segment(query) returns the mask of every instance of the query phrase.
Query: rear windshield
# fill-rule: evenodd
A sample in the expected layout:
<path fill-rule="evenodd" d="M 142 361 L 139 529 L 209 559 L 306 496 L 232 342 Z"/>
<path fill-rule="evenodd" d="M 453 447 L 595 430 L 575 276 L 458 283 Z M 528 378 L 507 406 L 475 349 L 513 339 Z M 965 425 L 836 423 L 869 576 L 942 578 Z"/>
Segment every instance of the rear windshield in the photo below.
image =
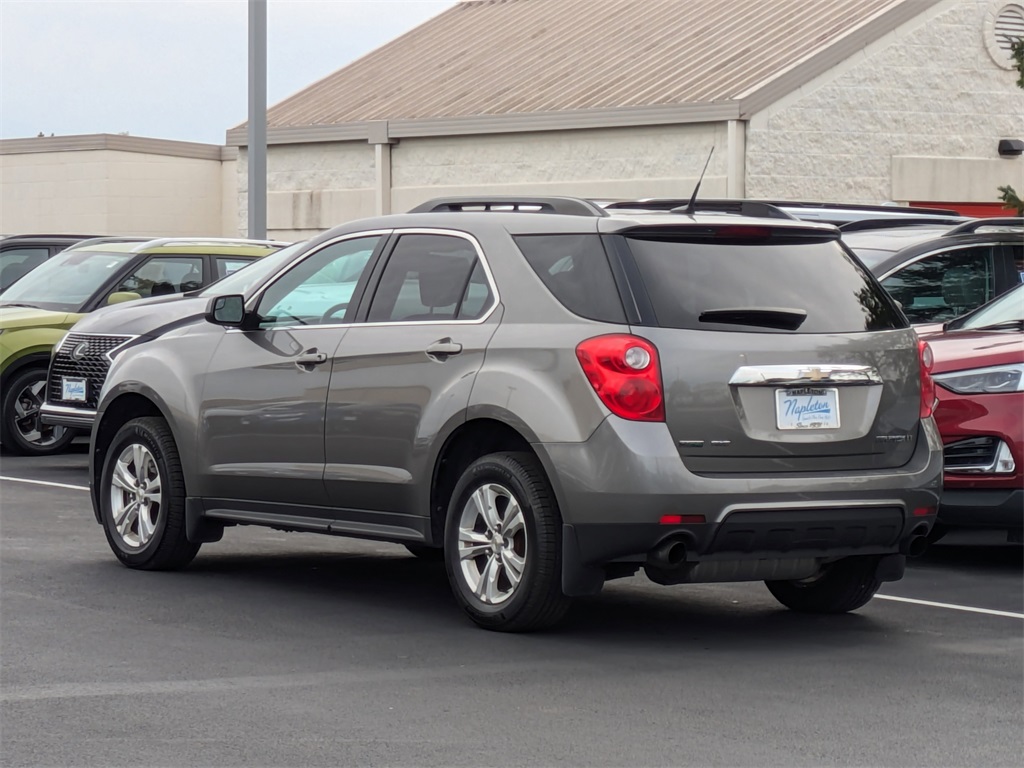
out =
<path fill-rule="evenodd" d="M 864 332 L 906 327 L 906 321 L 883 289 L 834 241 L 819 242 L 794 240 L 786 243 L 692 242 L 631 236 L 626 239 L 650 299 L 658 324 L 662 327 L 724 331 L 795 333 L 807 334 Z"/>

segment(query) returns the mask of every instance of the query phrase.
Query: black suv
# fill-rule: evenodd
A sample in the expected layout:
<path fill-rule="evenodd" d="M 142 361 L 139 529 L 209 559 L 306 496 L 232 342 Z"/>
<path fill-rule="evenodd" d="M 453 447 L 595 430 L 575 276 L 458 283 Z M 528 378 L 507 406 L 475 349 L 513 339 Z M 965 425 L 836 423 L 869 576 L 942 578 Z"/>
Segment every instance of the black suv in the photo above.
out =
<path fill-rule="evenodd" d="M 875 275 L 886 289 L 902 306 L 904 312 L 914 324 L 943 322 L 973 310 L 1021 283 L 1024 272 L 1024 219 L 1016 217 L 971 220 L 955 226 L 927 224 L 895 227 L 884 221 L 863 221 L 841 226 L 842 239 Z"/>
<path fill-rule="evenodd" d="M 96 237 L 95 235 L 49 234 L 27 234 L 0 237 L 0 291 L 3 291 L 24 275 L 57 253 L 79 242 Z"/>

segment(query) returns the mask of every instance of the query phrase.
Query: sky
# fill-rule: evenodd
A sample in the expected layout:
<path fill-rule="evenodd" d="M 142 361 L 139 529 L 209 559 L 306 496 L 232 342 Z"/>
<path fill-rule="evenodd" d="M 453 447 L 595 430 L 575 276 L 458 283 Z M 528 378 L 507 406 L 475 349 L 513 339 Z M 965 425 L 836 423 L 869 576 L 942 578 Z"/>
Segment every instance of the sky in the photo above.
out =
<path fill-rule="evenodd" d="M 247 119 L 248 33 L 248 0 L 0 0 L 0 138 L 125 132 L 137 136 L 222 144 L 226 131 Z M 267 5 L 268 107 L 300 90 L 454 5 L 457 0 L 269 0 Z"/>

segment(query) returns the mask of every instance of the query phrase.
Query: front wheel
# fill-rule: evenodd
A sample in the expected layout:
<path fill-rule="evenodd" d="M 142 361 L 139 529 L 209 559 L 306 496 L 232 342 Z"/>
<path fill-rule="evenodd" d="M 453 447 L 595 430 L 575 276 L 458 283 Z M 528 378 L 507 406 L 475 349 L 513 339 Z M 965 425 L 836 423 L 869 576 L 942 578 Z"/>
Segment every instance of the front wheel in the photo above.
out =
<path fill-rule="evenodd" d="M 47 369 L 40 367 L 33 367 L 14 374 L 4 387 L 2 402 L 2 417 L 0 421 L 0 441 L 6 451 L 20 455 L 37 456 L 56 454 L 65 451 L 74 438 L 77 431 L 61 426 L 44 425 L 41 421 L 41 408 L 45 400 Z"/>
<path fill-rule="evenodd" d="M 116 434 L 105 455 L 98 493 L 101 506 L 101 518 L 107 539 L 113 553 L 127 567 L 146 570 L 170 570 L 182 568 L 192 561 L 201 545 L 187 540 L 185 522 L 185 487 L 182 469 L 173 436 L 164 418 L 144 417 L 128 421 Z"/>
<path fill-rule="evenodd" d="M 471 619 L 482 628 L 501 631 L 530 631 L 553 625 L 564 615 L 571 601 L 561 592 L 561 520 L 550 485 L 535 458 L 527 453 L 497 453 L 480 458 L 466 469 L 457 485 L 450 501 L 445 532 L 445 564 L 454 595 Z"/>
<path fill-rule="evenodd" d="M 808 613 L 845 613 L 861 607 L 871 600 L 881 585 L 881 581 L 876 577 L 879 557 L 871 556 L 847 557 L 825 566 L 819 575 L 806 579 L 793 581 L 765 581 L 767 588 L 779 602 L 794 611 Z"/>

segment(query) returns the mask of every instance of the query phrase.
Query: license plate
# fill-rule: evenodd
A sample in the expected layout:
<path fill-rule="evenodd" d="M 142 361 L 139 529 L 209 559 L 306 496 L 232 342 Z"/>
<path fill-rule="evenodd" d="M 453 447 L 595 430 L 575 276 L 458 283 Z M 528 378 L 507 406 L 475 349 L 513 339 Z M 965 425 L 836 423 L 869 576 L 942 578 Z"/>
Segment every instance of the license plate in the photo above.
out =
<path fill-rule="evenodd" d="M 87 398 L 87 380 L 84 378 L 62 377 L 62 400 L 67 401 L 72 401 L 85 402 Z"/>
<path fill-rule="evenodd" d="M 834 388 L 801 388 L 799 389 L 776 389 L 776 404 L 777 426 L 779 430 L 800 430 L 837 429 L 841 426 L 838 405 L 838 390 Z"/>

